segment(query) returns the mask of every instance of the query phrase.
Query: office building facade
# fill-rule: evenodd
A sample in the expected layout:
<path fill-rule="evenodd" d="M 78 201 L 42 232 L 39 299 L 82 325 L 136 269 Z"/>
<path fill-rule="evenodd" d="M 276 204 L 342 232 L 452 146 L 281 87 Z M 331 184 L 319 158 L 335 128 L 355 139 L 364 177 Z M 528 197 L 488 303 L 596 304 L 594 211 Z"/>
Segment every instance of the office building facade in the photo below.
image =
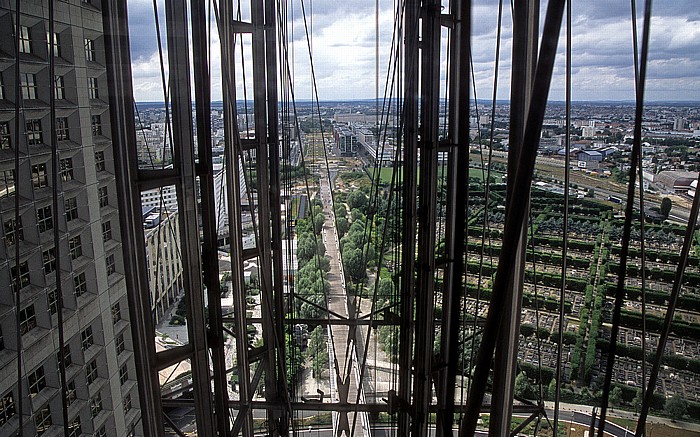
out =
<path fill-rule="evenodd" d="M 20 13 L 14 10 L 15 1 L 4 0 L 0 2 L 0 176 L 0 218 L 2 222 L 0 246 L 0 435 L 16 435 L 22 418 L 23 435 L 64 435 L 63 410 L 67 409 L 69 435 L 119 436 L 140 434 L 140 412 L 124 276 L 111 135 L 100 2 L 96 0 L 54 1 L 54 32 L 50 32 L 48 1 L 22 0 Z M 67 398 L 62 399 L 60 361 L 62 336 Z M 16 31 L 19 35 L 19 56 L 15 54 Z M 57 151 L 57 166 L 53 164 L 54 137 Z M 17 149 L 19 153 L 19 173 L 15 169 Z M 16 107 L 19 111 L 19 133 L 16 127 Z M 20 88 L 20 100 L 14 96 L 17 84 Z M 20 74 L 18 79 L 14 68 L 18 61 Z M 21 359 L 21 372 L 19 376 L 17 359 Z M 63 309 L 57 294 L 62 293 Z M 19 195 L 19 211 L 14 207 Z M 51 109 L 52 91 L 55 104 Z M 19 398 L 23 401 L 20 415 Z"/>

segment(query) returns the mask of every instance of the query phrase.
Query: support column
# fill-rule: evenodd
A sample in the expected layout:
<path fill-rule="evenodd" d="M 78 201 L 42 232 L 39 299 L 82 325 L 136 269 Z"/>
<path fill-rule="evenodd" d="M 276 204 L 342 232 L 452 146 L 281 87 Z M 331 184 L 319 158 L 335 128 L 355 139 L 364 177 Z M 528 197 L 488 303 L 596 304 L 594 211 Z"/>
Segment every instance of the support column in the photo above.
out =
<path fill-rule="evenodd" d="M 420 12 L 418 0 L 407 0 L 405 16 L 405 81 L 403 111 L 404 146 L 403 151 L 403 193 L 402 232 L 403 240 L 401 258 L 400 308 L 399 357 L 399 389 L 397 397 L 391 401 L 395 403 L 392 408 L 398 411 L 398 435 L 408 436 L 411 420 L 409 408 L 411 397 L 413 354 L 414 312 L 415 302 L 415 266 L 416 248 L 414 243 L 416 236 L 417 161 L 418 137 L 418 86 L 419 38 L 418 29 Z"/>
<path fill-rule="evenodd" d="M 501 322 L 495 353 L 491 420 L 489 430 L 491 435 L 507 435 L 510 431 L 515 379 L 517 371 L 517 357 L 525 264 L 528 229 L 528 213 L 521 224 L 521 235 L 516 249 L 516 258 L 506 299 L 506 305 Z M 513 177 L 516 174 L 523 145 L 523 140 L 532 91 L 537 60 L 539 9 L 539 0 L 516 0 L 514 4 L 513 19 L 513 41 L 509 146 L 508 165 L 507 206 L 512 195 L 514 182 Z"/>
<path fill-rule="evenodd" d="M 436 264 L 435 259 L 436 237 L 438 160 L 440 77 L 441 8 L 438 0 L 428 0 L 423 3 L 422 14 L 422 29 L 420 138 L 419 145 L 420 154 L 419 175 L 420 187 L 418 209 L 418 242 L 417 251 L 416 306 L 413 399 L 413 413 L 412 434 L 418 436 L 427 436 L 430 416 L 429 412 L 432 399 L 432 373 L 434 330 L 434 301 Z"/>
<path fill-rule="evenodd" d="M 138 162 L 136 150 L 136 133 L 134 121 L 133 94 L 127 6 L 125 2 L 103 0 L 102 5 L 109 94 L 109 102 L 114 153 L 114 161 L 122 241 L 125 276 L 128 292 L 129 319 L 131 327 L 138 385 L 142 427 L 144 435 L 163 435 L 164 431 L 159 379 L 157 371 L 153 321 L 151 315 L 151 306 L 141 206 L 140 191 L 136 183 L 138 179 Z"/>
<path fill-rule="evenodd" d="M 460 324 L 461 304 L 464 288 L 463 281 L 465 266 L 467 207 L 469 163 L 470 65 L 469 61 L 471 1 L 458 1 L 453 4 L 450 57 L 451 61 L 449 75 L 449 132 L 446 140 L 449 148 L 447 180 L 447 205 L 445 231 L 445 261 L 442 322 L 440 350 L 440 363 L 443 367 L 440 376 L 438 391 L 437 436 L 452 436 L 455 406 L 454 402 L 459 356 L 458 340 Z"/>
<path fill-rule="evenodd" d="M 216 435 L 215 431 L 209 365 L 209 354 L 204 309 L 204 292 L 201 274 L 200 243 L 198 225 L 195 175 L 194 147 L 189 55 L 187 6 L 185 0 L 168 0 L 166 6 L 167 42 L 170 73 L 169 81 L 172 111 L 173 155 L 173 168 L 177 174 L 175 184 L 177 196 L 181 244 L 180 252 L 183 269 L 183 284 L 187 306 L 188 345 L 191 350 L 190 360 L 192 371 L 195 412 L 198 433 L 205 435 Z"/>

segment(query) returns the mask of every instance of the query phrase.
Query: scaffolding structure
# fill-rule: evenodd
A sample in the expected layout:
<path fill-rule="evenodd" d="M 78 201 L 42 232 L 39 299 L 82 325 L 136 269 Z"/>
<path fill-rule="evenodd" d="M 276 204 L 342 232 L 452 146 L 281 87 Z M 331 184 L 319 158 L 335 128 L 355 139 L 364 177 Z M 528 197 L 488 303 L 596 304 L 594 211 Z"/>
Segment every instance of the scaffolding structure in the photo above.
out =
<path fill-rule="evenodd" d="M 511 92 L 507 203 L 503 248 L 500 257 L 488 316 L 478 322 L 482 338 L 466 404 L 455 402 L 460 352 L 466 254 L 470 101 L 470 39 L 471 1 L 455 1 L 446 8 L 437 0 L 407 0 L 403 9 L 403 96 L 399 99 L 403 154 L 402 185 L 395 190 L 403 205 L 401 261 L 397 305 L 375 321 L 375 313 L 358 317 L 351 297 L 347 314 L 329 313 L 313 323 L 326 326 L 332 339 L 332 326 L 347 325 L 345 367 L 336 365 L 332 383 L 339 395 L 299 400 L 287 384 L 287 336 L 299 319 L 289 315 L 291 303 L 283 278 L 282 161 L 285 156 L 285 134 L 280 130 L 279 91 L 289 68 L 280 18 L 286 13 L 285 4 L 272 0 L 250 0 L 250 21 L 242 20 L 230 1 L 213 2 L 221 43 L 227 197 L 234 312 L 225 315 L 220 300 L 214 184 L 211 149 L 211 86 L 206 3 L 191 2 L 189 12 L 186 0 L 166 0 L 167 55 L 170 67 L 168 84 L 173 150 L 173 168 L 139 169 L 136 150 L 126 2 L 103 1 L 112 118 L 124 246 L 130 309 L 141 401 L 142 427 L 145 435 L 163 435 L 166 427 L 183 436 L 168 412 L 175 408 L 192 408 L 198 435 L 254 435 L 255 421 L 263 418 L 268 436 L 288 435 L 299 431 L 292 418 L 297 411 L 333 412 L 334 435 L 371 435 L 363 418 L 381 413 L 395 415 L 398 435 L 432 436 L 453 435 L 457 417 L 461 436 L 474 435 L 480 412 L 490 411 L 490 435 L 509 435 L 513 413 L 529 414 L 526 424 L 545 415 L 544 403 L 524 404 L 513 402 L 527 236 L 530 187 L 566 2 L 553 0 L 548 3 L 542 34 L 538 36 L 540 4 L 538 0 L 513 1 L 514 35 Z M 173 185 L 176 189 L 187 314 L 188 343 L 174 348 L 156 352 L 140 217 L 140 191 Z M 399 329 L 398 384 L 380 403 L 363 400 L 365 334 L 379 324 L 392 324 Z M 235 85 L 236 41 L 245 35 L 251 42 L 254 129 L 241 132 L 236 121 L 240 113 Z M 239 197 L 242 165 L 250 155 L 255 159 L 243 165 L 254 169 L 258 191 L 251 212 L 255 245 L 244 244 L 243 208 Z M 161 393 L 158 372 L 184 360 L 191 365 L 190 397 Z M 260 318 L 254 318 L 246 310 L 244 261 L 258 261 L 261 297 Z M 224 345 L 226 332 L 236 339 L 236 364 L 227 364 Z M 252 323 L 262 325 L 262 344 L 251 344 L 247 331 Z M 237 398 L 232 398 L 227 388 L 234 373 L 238 382 Z M 445 217 L 438 217 L 435 205 L 445 201 Z M 441 98 L 441 78 L 446 78 L 446 99 Z M 442 104 L 446 104 L 447 123 L 441 124 Z M 439 320 L 439 346 L 435 347 L 436 324 Z M 354 377 L 356 391 L 347 388 Z M 488 388 L 490 402 L 483 402 Z M 196 123 L 191 115 L 194 101 Z"/>

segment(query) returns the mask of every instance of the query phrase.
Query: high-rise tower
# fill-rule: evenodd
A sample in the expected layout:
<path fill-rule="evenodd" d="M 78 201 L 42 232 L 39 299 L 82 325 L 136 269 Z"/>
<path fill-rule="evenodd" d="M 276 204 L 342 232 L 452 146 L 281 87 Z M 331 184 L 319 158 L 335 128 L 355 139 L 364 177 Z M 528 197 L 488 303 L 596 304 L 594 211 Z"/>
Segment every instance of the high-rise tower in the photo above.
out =
<path fill-rule="evenodd" d="M 2 221 L 0 250 L 0 435 L 15 435 L 22 417 L 24 435 L 64 435 L 64 406 L 67 410 L 69 435 L 122 436 L 138 430 L 140 414 L 122 258 L 108 102 L 101 5 L 97 0 L 53 1 L 53 27 L 47 0 L 23 0 L 18 15 L 14 1 L 4 0 L 0 2 L 0 217 Z M 64 352 L 66 400 L 62 400 L 60 360 L 61 338 Z M 57 289 L 63 294 L 63 307 L 61 311 Z M 14 46 L 19 31 L 19 54 Z M 19 172 L 15 172 L 18 150 Z M 57 156 L 52 154 L 55 140 Z M 17 384 L 19 367 L 21 388 Z M 19 78 L 15 68 L 19 61 Z"/>

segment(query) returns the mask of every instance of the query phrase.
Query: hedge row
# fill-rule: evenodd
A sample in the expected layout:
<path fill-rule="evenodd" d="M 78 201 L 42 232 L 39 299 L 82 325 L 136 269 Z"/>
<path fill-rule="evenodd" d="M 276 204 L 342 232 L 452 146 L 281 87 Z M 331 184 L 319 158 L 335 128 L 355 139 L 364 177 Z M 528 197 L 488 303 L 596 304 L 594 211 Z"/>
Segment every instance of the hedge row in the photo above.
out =
<path fill-rule="evenodd" d="M 700 360 L 695 359 L 680 355 L 664 354 L 662 357 L 663 364 L 678 370 L 683 370 L 695 373 L 700 375 Z M 642 348 L 637 346 L 630 346 L 619 344 L 616 345 L 616 356 L 620 356 L 630 358 L 638 361 L 642 361 L 643 353 Z M 610 342 L 599 338 L 597 346 L 603 352 L 608 353 Z M 656 348 L 648 348 L 647 355 L 648 360 L 653 360 L 656 352 Z"/>
<path fill-rule="evenodd" d="M 573 240 L 569 240 L 567 245 L 569 249 L 592 252 L 594 249 L 596 243 L 588 241 Z M 536 245 L 541 245 L 553 247 L 557 247 L 558 248 L 562 246 L 563 239 L 559 238 L 540 236 L 533 236 Z"/>
<path fill-rule="evenodd" d="M 663 270 L 657 267 L 651 268 L 647 267 L 645 277 L 649 279 L 661 280 L 669 283 L 673 283 L 676 274 L 676 270 Z M 684 271 L 683 284 L 691 286 L 700 286 L 700 273 Z M 641 268 L 635 265 L 627 264 L 627 275 L 630 276 L 639 277 Z M 615 262 L 610 262 L 610 272 L 618 275 L 619 267 L 619 263 Z"/>
<path fill-rule="evenodd" d="M 676 308 L 691 311 L 700 312 L 700 298 L 693 295 L 679 295 Z M 648 303 L 667 306 L 670 298 L 670 293 L 650 290 L 646 290 L 645 293 L 646 302 Z M 641 288 L 628 286 L 626 288 L 627 300 L 636 300 L 641 299 Z M 617 284 L 607 284 L 606 294 L 609 296 L 614 296 L 617 288 Z"/>
<path fill-rule="evenodd" d="M 700 325 L 680 320 L 674 320 L 671 325 L 671 333 L 683 338 L 693 339 L 700 342 Z M 620 325 L 635 329 L 642 329 L 642 317 L 640 313 L 622 310 Z M 653 332 L 660 332 L 662 328 L 664 321 L 661 317 L 650 315 L 646 315 L 646 329 Z"/>
<path fill-rule="evenodd" d="M 645 256 L 647 260 L 654 261 L 657 259 L 664 263 L 678 264 L 680 260 L 680 252 L 671 252 L 659 251 L 651 249 L 645 249 Z M 628 252 L 630 257 L 639 258 L 641 255 L 641 249 L 630 247 Z M 700 266 L 700 257 L 690 256 L 688 260 L 688 265 L 693 266 Z M 611 250 L 613 254 L 618 255 L 621 253 L 622 248 L 618 245 L 614 245 Z"/>

